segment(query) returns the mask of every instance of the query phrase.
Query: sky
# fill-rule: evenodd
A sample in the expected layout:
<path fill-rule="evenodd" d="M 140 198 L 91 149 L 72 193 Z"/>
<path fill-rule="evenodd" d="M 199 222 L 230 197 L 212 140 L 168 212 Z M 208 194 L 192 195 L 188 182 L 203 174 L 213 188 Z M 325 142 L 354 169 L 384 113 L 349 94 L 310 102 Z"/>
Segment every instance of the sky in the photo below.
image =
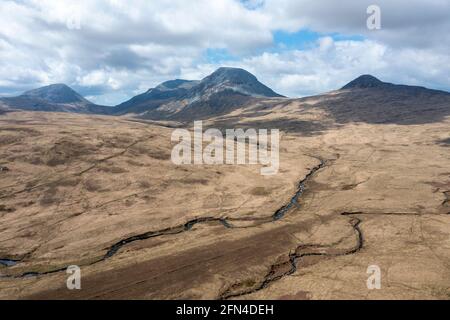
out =
<path fill-rule="evenodd" d="M 241 67 L 252 73 L 262 82 L 281 94 L 291 97 L 302 97 L 337 89 L 362 74 L 371 74 L 386 82 L 423 86 L 450 91 L 450 0 L 444 0 L 319 0 L 133 0 L 0 0 L 0 96 L 17 95 L 27 90 L 54 83 L 65 83 L 95 103 L 107 105 L 116 105 L 167 80 L 179 78 L 186 79 L 202 79 L 220 66 Z M 371 15 L 366 8 L 375 3 L 380 9 L 380 29 L 368 29 L 367 20 Z"/>

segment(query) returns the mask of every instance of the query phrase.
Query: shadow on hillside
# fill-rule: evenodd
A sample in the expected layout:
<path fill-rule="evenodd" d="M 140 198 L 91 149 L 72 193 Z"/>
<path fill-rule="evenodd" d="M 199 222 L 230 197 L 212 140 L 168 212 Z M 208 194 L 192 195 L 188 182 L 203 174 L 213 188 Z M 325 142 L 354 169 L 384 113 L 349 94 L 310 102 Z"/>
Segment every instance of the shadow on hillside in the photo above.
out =
<path fill-rule="evenodd" d="M 438 143 L 444 146 L 449 147 L 450 147 L 450 138 L 446 138 L 448 139 L 440 140 L 439 139 Z"/>
<path fill-rule="evenodd" d="M 331 128 L 331 126 L 323 122 L 292 119 L 279 119 L 259 121 L 248 121 L 242 122 L 238 116 L 221 121 L 217 121 L 211 126 L 220 130 L 224 133 L 226 129 L 232 129 L 230 128 L 239 129 L 237 128 L 247 129 L 251 128 L 258 129 L 278 129 L 281 131 L 300 134 L 304 136 L 312 136 L 321 135 L 325 131 Z"/>
<path fill-rule="evenodd" d="M 355 90 L 347 92 L 343 92 L 335 96 L 330 97 L 324 96 L 324 101 L 320 102 L 316 106 L 326 111 L 339 124 L 343 124 L 351 122 L 363 122 L 373 124 L 395 124 L 404 125 L 423 124 L 443 121 L 446 117 L 450 115 L 450 94 L 444 92 L 420 88 L 398 86 L 401 88 L 387 89 L 377 89 Z"/>

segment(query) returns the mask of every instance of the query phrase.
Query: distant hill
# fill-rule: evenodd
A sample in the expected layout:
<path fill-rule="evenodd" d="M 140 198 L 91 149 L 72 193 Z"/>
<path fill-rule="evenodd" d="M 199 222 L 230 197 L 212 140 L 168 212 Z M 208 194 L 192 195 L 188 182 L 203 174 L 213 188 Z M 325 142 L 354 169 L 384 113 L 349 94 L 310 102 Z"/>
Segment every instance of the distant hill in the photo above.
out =
<path fill-rule="evenodd" d="M 33 111 L 73 112 L 74 113 L 109 113 L 111 109 L 110 107 L 100 106 L 89 101 L 65 84 L 53 84 L 51 85 L 28 91 L 17 97 L 0 98 L 0 102 L 10 108 Z"/>
<path fill-rule="evenodd" d="M 39 99 L 54 103 L 91 103 L 79 94 L 65 84 L 54 84 L 51 85 L 28 91 L 22 94 L 21 97 L 31 99 Z"/>
<path fill-rule="evenodd" d="M 283 97 L 258 81 L 256 77 L 247 71 L 239 68 L 228 68 L 222 67 L 200 81 L 175 80 L 166 82 L 117 106 L 114 111 L 116 114 L 135 113 L 140 117 L 157 120 L 166 119 L 184 121 L 194 119 L 200 119 L 215 115 L 226 113 L 251 101 L 258 98 L 266 98 Z"/>
<path fill-rule="evenodd" d="M 361 75 L 344 86 L 341 90 L 359 88 L 373 88 L 382 87 L 388 84 L 381 81 L 375 77 L 371 75 Z"/>
<path fill-rule="evenodd" d="M 323 101 L 317 105 L 324 108 L 333 115 L 338 122 L 343 123 L 355 121 L 374 123 L 417 124 L 440 120 L 447 115 L 450 115 L 450 93 L 444 91 L 429 89 L 424 87 L 394 84 L 382 81 L 371 75 L 362 75 L 347 84 L 339 90 L 330 95 L 322 95 L 317 97 L 324 97 Z"/>

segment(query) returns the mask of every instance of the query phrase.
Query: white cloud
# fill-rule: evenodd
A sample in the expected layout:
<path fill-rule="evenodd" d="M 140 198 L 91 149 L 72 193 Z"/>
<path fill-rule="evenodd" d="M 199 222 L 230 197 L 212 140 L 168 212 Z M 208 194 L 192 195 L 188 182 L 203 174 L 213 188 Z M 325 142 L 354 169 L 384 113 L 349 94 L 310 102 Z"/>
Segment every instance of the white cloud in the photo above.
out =
<path fill-rule="evenodd" d="M 378 1 L 382 11 L 382 31 L 368 31 L 365 26 L 366 8 L 370 1 L 254 0 L 241 2 L 233 0 L 198 1 L 172 0 L 135 0 L 131 1 L 107 0 L 72 1 L 68 0 L 2 0 L 0 7 L 0 92 L 12 94 L 41 85 L 64 82 L 100 103 L 116 103 L 163 81 L 174 78 L 199 79 L 214 70 L 220 63 L 208 63 L 204 53 L 208 49 L 223 49 L 239 58 L 234 61 L 224 61 L 223 64 L 243 67 L 254 73 L 265 83 L 284 94 L 295 96 L 318 93 L 338 87 L 361 73 L 373 73 L 385 80 L 425 85 L 448 89 L 449 77 L 449 2 L 442 0 L 424 2 L 416 0 Z M 296 31 L 306 27 L 318 32 L 333 32 L 350 35 L 361 34 L 367 37 L 365 41 L 337 41 L 325 36 L 306 50 L 290 50 L 273 43 L 273 32 L 277 30 Z M 67 28 L 67 21 L 78 21 L 80 28 Z"/>
<path fill-rule="evenodd" d="M 252 72 L 263 82 L 278 92 L 291 97 L 311 95 L 337 89 L 341 87 L 361 74 L 372 74 L 384 81 L 414 85 L 422 85 L 434 88 L 446 89 L 445 85 L 449 83 L 450 65 L 448 65 L 448 55 L 436 53 L 427 49 L 418 50 L 409 48 L 401 49 L 392 48 L 379 42 L 370 40 L 360 41 L 335 41 L 328 37 L 318 39 L 316 46 L 306 50 L 291 50 L 280 53 L 265 53 L 228 64 L 232 66 L 240 66 Z M 205 74 L 220 65 L 202 65 L 197 68 Z"/>
<path fill-rule="evenodd" d="M 95 0 L 74 2 L 70 0 L 31 0 L 15 1 L 0 1 L 0 71 L 2 75 L 0 91 L 16 92 L 21 89 L 56 82 L 64 82 L 73 86 L 93 86 L 97 88 L 85 88 L 85 91 L 113 90 L 132 91 L 145 86 L 151 86 L 179 74 L 182 69 L 196 64 L 203 56 L 204 50 L 211 48 L 224 48 L 237 54 L 250 53 L 253 49 L 271 45 L 272 35 L 268 26 L 270 18 L 262 13 L 247 9 L 241 4 L 232 0 L 186 2 L 182 0 L 165 0 L 155 1 L 135 0 L 131 2 L 111 0 Z M 74 15 L 79 15 L 80 29 L 67 27 L 67 21 L 74 21 Z"/>

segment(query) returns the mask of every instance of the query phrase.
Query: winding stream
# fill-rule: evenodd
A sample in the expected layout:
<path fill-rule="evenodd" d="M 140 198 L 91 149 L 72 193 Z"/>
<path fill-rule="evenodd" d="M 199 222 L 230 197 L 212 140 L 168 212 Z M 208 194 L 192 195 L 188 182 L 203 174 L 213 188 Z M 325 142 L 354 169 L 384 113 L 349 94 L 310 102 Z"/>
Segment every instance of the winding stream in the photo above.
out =
<path fill-rule="evenodd" d="M 299 207 L 299 199 L 306 190 L 306 184 L 316 172 L 325 167 L 326 163 L 323 159 L 318 158 L 321 163 L 312 168 L 308 174 L 298 184 L 297 190 L 288 203 L 277 210 L 271 215 L 267 217 L 253 218 L 223 218 L 207 217 L 197 218 L 189 221 L 184 224 L 155 231 L 151 231 L 129 237 L 121 240 L 111 245 L 107 250 L 105 255 L 89 263 L 79 266 L 90 266 L 106 260 L 117 254 L 121 248 L 133 242 L 166 235 L 174 235 L 189 231 L 197 224 L 216 223 L 220 224 L 224 227 L 229 229 L 238 228 L 249 228 L 233 226 L 232 221 L 248 221 L 256 223 L 250 227 L 258 226 L 263 224 L 277 221 L 281 219 L 294 207 Z M 66 270 L 67 266 L 43 272 L 35 272 L 33 271 L 25 272 L 19 275 L 0 275 L 0 278 L 21 278 L 45 275 L 61 272 Z M 0 263 L 8 267 L 13 266 L 20 262 L 19 260 L 14 260 L 2 259 Z M 299 258 L 298 256 L 295 260 Z"/>
<path fill-rule="evenodd" d="M 2 265 L 6 267 L 8 267 L 16 265 L 19 261 L 20 260 L 4 259 L 0 259 L 0 265 Z"/>
<path fill-rule="evenodd" d="M 220 300 L 226 300 L 231 298 L 235 298 L 254 293 L 259 291 L 267 287 L 272 283 L 290 275 L 294 274 L 297 270 L 297 265 L 300 259 L 311 256 L 320 256 L 335 257 L 353 254 L 362 249 L 364 240 L 362 232 L 359 226 L 361 222 L 361 220 L 357 218 L 353 218 L 350 222 L 357 235 L 357 243 L 353 248 L 336 253 L 328 253 L 323 251 L 323 247 L 319 246 L 309 246 L 299 245 L 294 251 L 289 253 L 288 261 L 280 263 L 274 264 L 271 266 L 269 271 L 260 282 L 253 287 L 245 290 L 237 290 L 237 292 L 233 290 L 234 287 L 239 286 L 239 283 L 232 285 L 223 292 L 219 297 Z M 277 271 L 284 266 L 289 266 L 288 270 L 280 273 Z M 342 213 L 341 215 L 346 215 L 346 213 Z"/>

